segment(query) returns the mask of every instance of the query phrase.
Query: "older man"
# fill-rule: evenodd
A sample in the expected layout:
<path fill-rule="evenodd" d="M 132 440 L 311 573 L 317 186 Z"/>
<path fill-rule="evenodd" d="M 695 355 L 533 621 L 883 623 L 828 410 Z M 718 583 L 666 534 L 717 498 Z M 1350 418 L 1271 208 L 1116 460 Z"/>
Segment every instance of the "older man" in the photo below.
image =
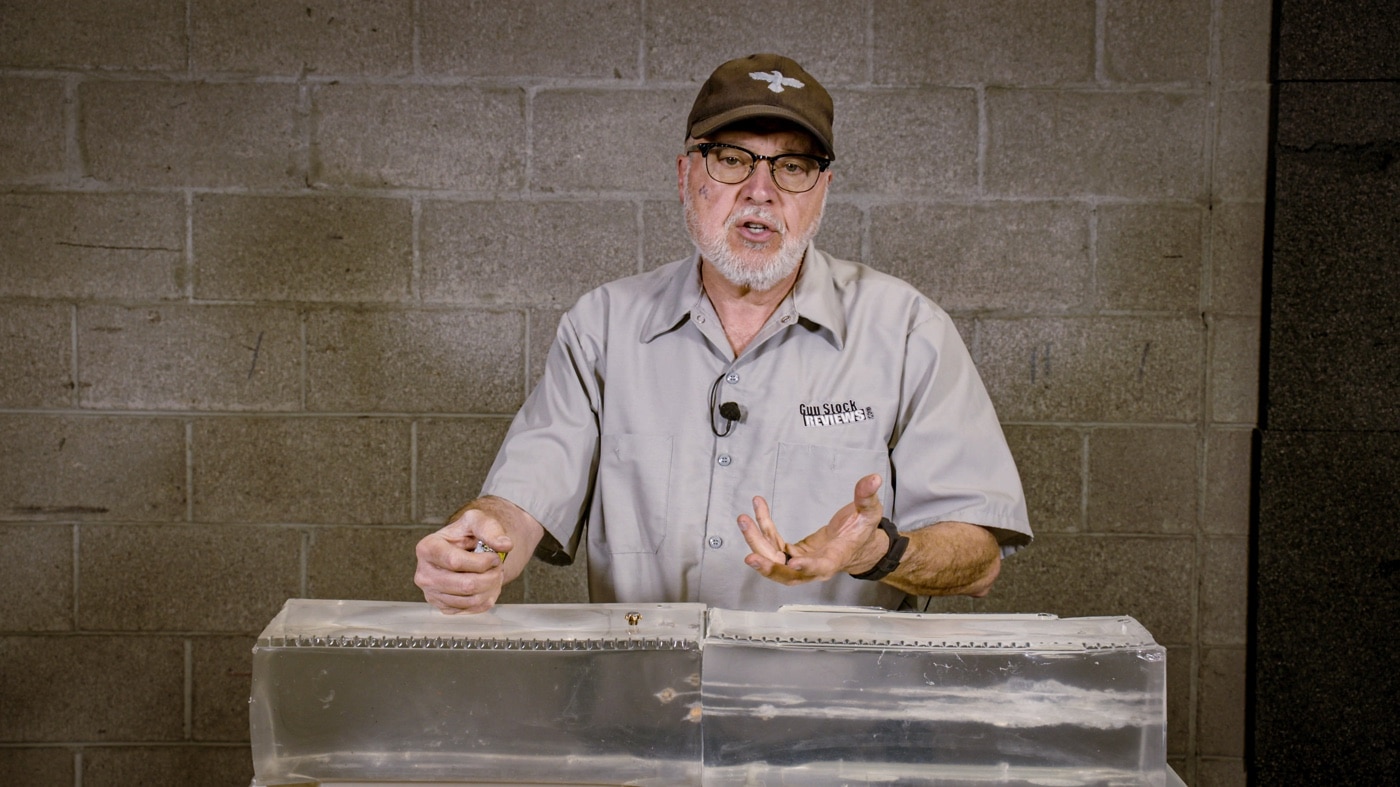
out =
<path fill-rule="evenodd" d="M 418 546 L 417 582 L 429 602 L 446 612 L 487 610 L 532 557 L 567 564 L 586 540 L 592 601 L 697 602 L 732 609 L 771 609 L 793 602 L 898 607 L 911 595 L 985 595 L 998 575 L 1001 560 L 1031 539 L 1020 482 L 989 399 L 949 316 L 913 288 L 866 266 L 832 258 L 813 246 L 833 176 L 832 100 L 824 88 L 794 61 L 776 55 L 755 55 L 722 64 L 702 87 L 688 119 L 685 145 L 676 163 L 679 191 L 696 254 L 646 273 L 610 283 L 583 296 L 561 321 L 540 383 L 517 414 L 481 493 Z"/>

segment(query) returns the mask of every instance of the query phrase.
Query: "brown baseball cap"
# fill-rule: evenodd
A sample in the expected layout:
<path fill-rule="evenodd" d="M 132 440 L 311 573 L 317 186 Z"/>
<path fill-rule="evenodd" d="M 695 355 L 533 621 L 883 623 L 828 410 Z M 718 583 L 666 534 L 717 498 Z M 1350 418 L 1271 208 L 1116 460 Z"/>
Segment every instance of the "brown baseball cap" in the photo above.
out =
<path fill-rule="evenodd" d="M 833 104 L 831 97 L 818 81 L 793 60 L 777 54 L 755 54 L 729 61 L 718 67 L 701 87 L 687 121 L 688 137 L 701 138 L 738 121 L 756 118 L 777 118 L 795 123 L 813 135 L 829 157 L 835 158 L 832 132 Z"/>

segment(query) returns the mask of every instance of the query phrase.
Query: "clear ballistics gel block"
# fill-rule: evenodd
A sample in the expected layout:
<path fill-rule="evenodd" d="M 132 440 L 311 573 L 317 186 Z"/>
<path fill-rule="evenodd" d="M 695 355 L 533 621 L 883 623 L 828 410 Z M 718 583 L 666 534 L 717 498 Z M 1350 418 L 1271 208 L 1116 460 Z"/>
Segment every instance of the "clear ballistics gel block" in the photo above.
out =
<path fill-rule="evenodd" d="M 423 603 L 291 600 L 269 625 L 254 647 L 251 728 L 256 785 L 339 784 L 803 785 L 1150 787 L 1179 785 L 1165 762 L 1165 649 L 1129 617 L 1058 618 L 1050 615 L 932 615 L 830 607 L 791 608 L 763 613 L 713 609 L 694 604 L 502 605 L 479 615 L 442 615 Z"/>

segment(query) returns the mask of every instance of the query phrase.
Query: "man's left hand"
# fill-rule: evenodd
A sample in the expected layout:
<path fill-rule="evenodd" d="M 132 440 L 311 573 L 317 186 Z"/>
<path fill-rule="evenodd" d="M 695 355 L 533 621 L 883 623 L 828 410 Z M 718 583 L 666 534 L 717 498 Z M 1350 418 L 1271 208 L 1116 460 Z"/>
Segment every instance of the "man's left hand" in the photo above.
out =
<path fill-rule="evenodd" d="M 773 521 L 766 501 L 762 496 L 754 498 L 754 516 L 740 515 L 738 524 L 752 552 L 745 560 L 746 564 L 767 578 L 788 585 L 827 580 L 839 573 L 861 573 L 873 567 L 887 553 L 889 540 L 877 526 L 885 512 L 878 491 L 883 481 L 879 475 L 873 474 L 862 478 L 856 483 L 852 502 L 842 507 L 826 525 L 797 542 L 790 544 L 783 539 Z"/>

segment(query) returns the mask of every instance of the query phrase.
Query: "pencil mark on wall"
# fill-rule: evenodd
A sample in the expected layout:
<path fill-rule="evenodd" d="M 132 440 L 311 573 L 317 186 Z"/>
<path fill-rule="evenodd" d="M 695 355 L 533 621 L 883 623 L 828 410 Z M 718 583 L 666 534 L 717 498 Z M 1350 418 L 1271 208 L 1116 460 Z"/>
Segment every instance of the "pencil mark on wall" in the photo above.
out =
<path fill-rule="evenodd" d="M 1149 341 L 1144 344 L 1142 352 L 1140 357 L 1137 376 L 1140 384 L 1145 380 L 1147 363 L 1150 350 L 1153 342 Z"/>
<path fill-rule="evenodd" d="M 250 381 L 254 375 L 260 352 L 260 348 L 264 337 L 264 332 L 259 332 L 255 345 L 252 349 L 252 358 L 247 377 Z"/>
<path fill-rule="evenodd" d="M 1051 374 L 1051 342 L 1047 342 L 1032 349 L 1030 357 L 1030 380 L 1033 385 L 1040 378 L 1048 379 Z"/>

